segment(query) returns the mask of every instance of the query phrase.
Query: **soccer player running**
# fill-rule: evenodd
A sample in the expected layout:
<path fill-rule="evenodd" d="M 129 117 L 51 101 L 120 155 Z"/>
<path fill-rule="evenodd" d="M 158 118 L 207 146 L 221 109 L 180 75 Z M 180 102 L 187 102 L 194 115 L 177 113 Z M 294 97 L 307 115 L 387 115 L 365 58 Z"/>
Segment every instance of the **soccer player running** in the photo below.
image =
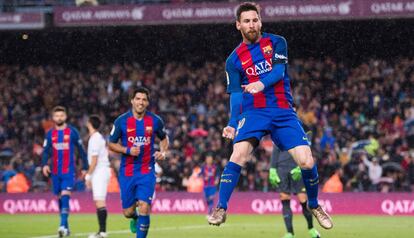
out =
<path fill-rule="evenodd" d="M 234 140 L 233 153 L 221 176 L 219 194 L 219 201 L 217 206 L 208 218 L 208 222 L 213 225 L 219 225 L 225 222 L 228 202 L 232 193 L 238 182 L 241 169 L 249 158 L 254 148 L 265 134 L 270 133 L 273 142 L 284 151 L 288 151 L 300 167 L 308 198 L 308 207 L 323 228 L 328 229 L 332 228 L 333 224 L 329 216 L 318 203 L 318 174 L 306 135 L 295 112 L 292 107 L 292 99 L 289 76 L 287 70 L 287 42 L 282 36 L 266 33 L 261 33 L 261 21 L 258 4 L 247 2 L 239 5 L 236 11 L 236 27 L 241 33 L 243 40 L 239 45 L 230 55 L 226 61 L 227 91 L 230 95 L 230 119 L 228 125 L 223 130 L 223 137 Z"/>
<path fill-rule="evenodd" d="M 216 187 L 219 181 L 219 175 L 217 167 L 214 163 L 214 158 L 212 154 L 211 153 L 207 153 L 205 157 L 205 161 L 204 164 L 201 169 L 200 175 L 203 179 L 204 191 L 205 200 L 207 204 L 208 208 L 208 214 L 212 214 L 211 213 L 213 209 L 214 201 L 214 197 L 216 193 Z"/>
<path fill-rule="evenodd" d="M 69 203 L 71 192 L 74 186 L 76 171 L 74 152 L 76 146 L 83 164 L 82 175 L 84 175 L 88 169 L 88 164 L 86 154 L 82 144 L 82 141 L 77 130 L 66 123 L 67 115 L 66 109 L 61 106 L 56 106 L 52 111 L 52 118 L 55 124 L 54 128 L 53 128 L 47 132 L 44 142 L 44 148 L 42 160 L 42 169 L 43 173 L 47 178 L 51 173 L 54 194 L 58 196 L 58 200 L 60 215 L 60 226 L 58 229 L 58 233 L 59 237 L 69 236 L 70 233 L 68 221 L 69 211 Z M 49 166 L 49 162 L 50 155 L 52 158 L 51 166 Z"/>
<path fill-rule="evenodd" d="M 274 145 L 271 160 L 271 167 L 269 171 L 269 181 L 271 185 L 278 187 L 279 194 L 282 205 L 282 212 L 287 232 L 283 238 L 294 238 L 294 231 L 292 222 L 293 214 L 290 206 L 291 194 L 295 194 L 297 197 L 302 207 L 302 212 L 307 222 L 308 231 L 311 238 L 320 238 L 320 234 L 313 226 L 312 214 L 310 212 L 307 208 L 307 201 L 306 190 L 303 182 L 301 179 L 301 171 L 288 151 L 281 151 L 278 147 Z"/>
<path fill-rule="evenodd" d="M 88 151 L 89 170 L 85 176 L 86 186 L 90 189 L 92 189 L 93 197 L 97 210 L 97 214 L 99 226 L 99 231 L 95 234 L 91 234 L 88 238 L 103 238 L 108 237 L 106 230 L 107 211 L 105 202 L 107 193 L 107 189 L 110 178 L 110 165 L 108 155 L 108 151 L 105 139 L 99 131 L 101 123 L 99 116 L 95 115 L 91 115 L 87 123 L 87 127 L 89 132 Z"/>
<path fill-rule="evenodd" d="M 131 110 L 123 114 L 116 119 L 110 135 L 110 140 L 109 147 L 112 151 L 123 154 L 119 172 L 119 180 L 123 212 L 124 216 L 132 219 L 130 223 L 131 232 L 136 233 L 136 238 L 142 238 L 146 237 L 150 226 L 150 208 L 156 184 L 155 165 L 155 160 L 164 160 L 169 146 L 169 141 L 164 128 L 164 123 L 159 116 L 148 111 L 147 108 L 149 106 L 150 94 L 148 89 L 143 87 L 135 88 L 130 98 L 132 106 Z M 155 151 L 154 146 L 156 135 L 160 140 L 159 146 L 161 151 Z M 135 212 L 138 207 L 138 214 Z"/>

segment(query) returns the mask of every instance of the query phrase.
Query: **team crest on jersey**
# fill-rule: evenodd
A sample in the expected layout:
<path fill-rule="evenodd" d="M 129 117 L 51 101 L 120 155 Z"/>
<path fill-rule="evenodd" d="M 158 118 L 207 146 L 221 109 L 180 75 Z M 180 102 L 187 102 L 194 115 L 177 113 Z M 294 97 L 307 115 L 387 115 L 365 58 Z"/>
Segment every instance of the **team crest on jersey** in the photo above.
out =
<path fill-rule="evenodd" d="M 269 45 L 262 48 L 262 49 L 265 55 L 271 55 L 272 54 L 272 50 L 273 50 L 271 45 Z"/>
<path fill-rule="evenodd" d="M 151 127 L 153 126 L 146 126 L 145 129 L 146 133 L 152 133 L 153 128 Z"/>

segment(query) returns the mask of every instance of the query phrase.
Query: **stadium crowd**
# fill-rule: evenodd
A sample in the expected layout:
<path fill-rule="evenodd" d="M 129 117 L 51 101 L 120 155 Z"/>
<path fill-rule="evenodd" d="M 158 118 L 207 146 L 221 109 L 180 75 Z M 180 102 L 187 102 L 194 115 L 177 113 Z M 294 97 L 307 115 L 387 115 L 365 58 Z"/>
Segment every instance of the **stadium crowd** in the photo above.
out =
<path fill-rule="evenodd" d="M 105 122 L 102 131 L 107 136 L 114 119 L 129 108 L 128 91 L 135 85 L 145 85 L 151 89 L 151 109 L 163 116 L 171 143 L 169 158 L 159 166 L 158 189 L 172 191 L 187 190 L 206 153 L 212 153 L 217 164 L 221 167 L 225 165 L 230 154 L 231 143 L 221 138 L 221 129 L 228 123 L 228 96 L 225 92 L 224 62 L 207 62 L 202 65 L 194 65 L 189 62 L 170 62 L 145 69 L 138 63 L 101 64 L 89 69 L 71 69 L 54 65 L 36 66 L 0 65 L 0 179 L 1 192 L 13 192 L 13 186 L 18 187 L 17 191 L 49 191 L 48 179 L 43 176 L 39 167 L 44 133 L 53 126 L 49 113 L 51 108 L 59 104 L 68 107 L 69 122 L 79 129 L 86 143 L 88 134 L 85 125 L 89 114 L 98 114 Z M 291 60 L 289 71 L 291 77 L 295 106 L 299 116 L 312 132 L 312 149 L 319 166 L 321 188 L 327 192 L 356 191 L 413 191 L 414 184 L 414 60 L 405 58 L 389 61 L 370 59 L 359 65 L 350 65 L 328 57 L 322 61 L 310 58 Z M 268 183 L 268 174 L 271 143 L 265 138 L 244 170 L 238 186 L 240 191 L 268 191 L 273 190 Z M 111 163 L 116 172 L 119 167 L 119 155 L 111 154 Z M 80 177 L 76 188 L 83 191 L 84 185 Z M 20 177 L 28 184 L 13 181 Z"/>

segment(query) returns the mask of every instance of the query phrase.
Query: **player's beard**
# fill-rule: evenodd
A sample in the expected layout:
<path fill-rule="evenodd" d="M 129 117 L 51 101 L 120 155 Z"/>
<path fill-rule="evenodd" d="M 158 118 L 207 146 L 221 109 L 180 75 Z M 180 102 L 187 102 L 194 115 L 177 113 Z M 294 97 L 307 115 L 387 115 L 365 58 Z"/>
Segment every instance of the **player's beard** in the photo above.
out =
<path fill-rule="evenodd" d="M 65 121 L 57 121 L 56 124 L 59 128 L 60 127 L 64 125 L 65 123 Z"/>
<path fill-rule="evenodd" d="M 134 107 L 134 110 L 137 115 L 141 116 L 145 113 L 146 109 L 146 107 L 141 108 L 143 107 Z"/>
<path fill-rule="evenodd" d="M 246 31 L 248 32 L 242 32 L 243 36 L 251 43 L 255 43 L 258 39 L 260 34 L 259 31 L 251 30 Z"/>

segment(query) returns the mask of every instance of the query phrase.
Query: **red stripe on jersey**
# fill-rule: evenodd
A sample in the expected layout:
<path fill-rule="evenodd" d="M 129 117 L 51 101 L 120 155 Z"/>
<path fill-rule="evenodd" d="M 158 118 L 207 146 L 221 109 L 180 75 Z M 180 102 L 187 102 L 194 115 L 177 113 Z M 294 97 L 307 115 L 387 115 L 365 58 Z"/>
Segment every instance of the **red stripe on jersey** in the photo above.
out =
<path fill-rule="evenodd" d="M 286 98 L 285 93 L 284 83 L 283 76 L 282 78 L 279 82 L 274 85 L 274 90 L 275 96 L 277 100 L 276 102 L 279 108 L 289 108 L 289 104 Z M 264 57 L 265 57 L 266 61 L 270 63 L 272 66 L 272 58 L 274 50 L 270 38 L 263 38 L 260 42 L 260 46 Z"/>
<path fill-rule="evenodd" d="M 289 104 L 286 98 L 286 94 L 285 96 L 286 91 L 285 90 L 284 79 L 281 80 L 275 84 L 274 88 L 274 92 L 277 99 L 277 103 L 279 108 L 289 108 Z"/>
<path fill-rule="evenodd" d="M 152 136 L 154 128 L 153 127 L 153 118 L 150 116 L 145 115 L 144 118 L 144 134 L 147 141 L 144 145 L 144 151 L 142 160 L 141 171 L 142 174 L 146 174 L 149 173 L 149 169 L 151 158 Z"/>
<path fill-rule="evenodd" d="M 67 128 L 64 129 L 63 134 L 63 144 L 69 146 L 63 148 L 63 158 L 62 169 L 62 173 L 64 174 L 68 173 L 69 169 L 70 157 L 70 139 L 71 129 L 67 127 Z"/>
<path fill-rule="evenodd" d="M 52 132 L 52 136 L 51 140 L 52 142 L 53 160 L 53 168 L 52 172 L 53 174 L 57 174 L 58 172 L 58 151 L 55 146 L 58 142 L 58 130 L 55 130 L 55 128 Z"/>
<path fill-rule="evenodd" d="M 134 142 L 136 137 L 136 131 L 137 127 L 136 125 L 136 121 L 134 117 L 131 117 L 127 118 L 127 125 L 126 129 L 127 139 L 127 146 L 128 148 L 132 148 L 134 146 Z M 134 156 L 126 156 L 125 167 L 125 176 L 133 176 L 134 164 Z"/>
<path fill-rule="evenodd" d="M 248 74 L 248 72 L 253 71 L 251 72 L 256 72 L 254 63 L 253 58 L 246 44 L 242 43 L 237 49 L 236 52 L 241 63 L 243 70 L 246 75 L 250 84 L 254 82 L 259 81 L 259 76 L 255 73 L 257 75 Z M 253 103 L 255 108 L 261 108 L 266 107 L 266 100 L 265 96 L 263 92 L 258 92 L 260 93 L 253 94 Z M 253 68 L 251 69 L 248 71 L 249 68 Z"/>

